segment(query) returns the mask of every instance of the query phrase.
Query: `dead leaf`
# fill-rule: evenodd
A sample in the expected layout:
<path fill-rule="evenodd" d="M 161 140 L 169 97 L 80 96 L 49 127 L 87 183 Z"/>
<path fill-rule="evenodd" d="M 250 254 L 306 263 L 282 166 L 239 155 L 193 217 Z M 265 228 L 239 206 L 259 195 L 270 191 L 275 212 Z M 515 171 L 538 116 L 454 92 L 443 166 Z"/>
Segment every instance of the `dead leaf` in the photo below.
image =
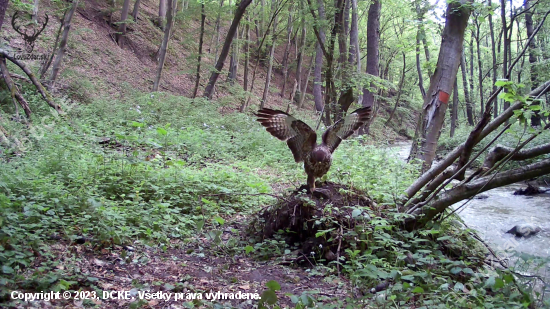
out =
<path fill-rule="evenodd" d="M 103 261 L 96 258 L 94 258 L 93 261 L 94 264 L 98 266 L 102 267 L 107 263 Z"/>

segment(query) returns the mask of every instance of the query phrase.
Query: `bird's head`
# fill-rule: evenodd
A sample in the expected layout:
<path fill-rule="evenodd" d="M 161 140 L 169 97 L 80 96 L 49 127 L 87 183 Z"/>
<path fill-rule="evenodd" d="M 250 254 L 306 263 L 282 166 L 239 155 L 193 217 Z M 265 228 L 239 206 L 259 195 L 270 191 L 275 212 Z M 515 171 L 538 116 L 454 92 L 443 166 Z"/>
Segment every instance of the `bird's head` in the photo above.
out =
<path fill-rule="evenodd" d="M 330 156 L 331 156 L 330 152 L 328 149 L 324 149 L 320 147 L 316 147 L 312 152 L 311 155 L 312 159 L 317 162 L 330 162 L 331 160 Z"/>

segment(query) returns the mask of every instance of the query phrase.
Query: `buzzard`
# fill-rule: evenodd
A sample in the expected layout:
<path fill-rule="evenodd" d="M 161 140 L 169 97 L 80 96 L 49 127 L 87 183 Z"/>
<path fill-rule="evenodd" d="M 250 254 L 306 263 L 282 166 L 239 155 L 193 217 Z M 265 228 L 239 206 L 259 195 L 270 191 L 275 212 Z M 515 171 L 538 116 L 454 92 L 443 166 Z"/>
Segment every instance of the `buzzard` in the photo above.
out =
<path fill-rule="evenodd" d="M 371 107 L 365 107 L 356 110 L 337 122 L 326 130 L 322 136 L 322 144 L 317 144 L 317 136 L 314 130 L 305 123 L 282 111 L 264 108 L 259 110 L 256 116 L 258 117 L 257 121 L 261 123 L 266 129 L 270 133 L 275 137 L 286 142 L 293 154 L 296 162 L 304 161 L 304 168 L 307 175 L 307 184 L 312 193 L 315 189 L 315 178 L 319 178 L 326 174 L 330 168 L 332 159 L 332 154 L 336 149 L 342 140 L 346 139 L 370 119 L 372 110 Z"/>

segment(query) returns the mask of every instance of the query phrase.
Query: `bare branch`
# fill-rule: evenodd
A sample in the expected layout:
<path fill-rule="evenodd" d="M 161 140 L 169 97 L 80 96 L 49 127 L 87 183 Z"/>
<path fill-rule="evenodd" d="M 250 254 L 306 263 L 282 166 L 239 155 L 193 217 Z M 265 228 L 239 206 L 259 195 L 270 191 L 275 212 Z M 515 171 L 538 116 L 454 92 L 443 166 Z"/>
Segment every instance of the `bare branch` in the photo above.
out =
<path fill-rule="evenodd" d="M 493 167 L 495 163 L 501 160 L 505 157 L 513 152 L 515 148 L 503 146 L 504 145 L 497 145 L 489 151 L 488 155 L 487 155 L 483 164 L 483 168 L 489 169 Z M 523 150 L 516 153 L 510 157 L 510 160 L 519 161 L 528 159 L 536 157 L 542 155 L 550 153 L 550 143 L 545 144 Z"/>
<path fill-rule="evenodd" d="M 466 143 L 462 143 L 453 150 L 442 160 L 437 164 L 433 166 L 413 183 L 405 192 L 407 198 L 410 199 L 430 181 L 435 178 L 454 162 L 461 155 L 465 148 L 464 149 Z M 480 140 L 484 138 L 489 134 L 495 130 L 508 119 L 513 116 L 515 110 L 520 109 L 524 104 L 520 102 L 517 102 L 504 111 L 496 118 L 484 127 L 479 136 Z M 550 79 L 529 93 L 529 97 L 537 97 L 542 95 L 549 91 L 550 91 Z"/>
<path fill-rule="evenodd" d="M 38 90 L 39 92 L 47 103 L 58 112 L 61 112 L 61 107 L 53 102 L 53 99 L 51 95 L 43 86 L 37 79 L 33 73 L 27 68 L 25 64 L 19 61 L 9 54 L 6 50 L 0 49 L 0 55 L 1 55 L 15 64 L 23 70 L 23 71 L 29 78 Z"/>
<path fill-rule="evenodd" d="M 431 220 L 438 214 L 442 212 L 451 205 L 457 202 L 471 197 L 477 194 L 499 187 L 545 175 L 550 174 L 550 159 L 547 159 L 528 165 L 496 174 L 485 176 L 468 183 L 458 186 L 444 193 L 436 200 L 432 203 L 424 207 L 416 209 L 412 214 L 416 216 L 423 214 L 422 218 L 416 219 L 410 219 L 405 222 L 406 228 L 410 230 L 420 227 L 427 222 Z"/>

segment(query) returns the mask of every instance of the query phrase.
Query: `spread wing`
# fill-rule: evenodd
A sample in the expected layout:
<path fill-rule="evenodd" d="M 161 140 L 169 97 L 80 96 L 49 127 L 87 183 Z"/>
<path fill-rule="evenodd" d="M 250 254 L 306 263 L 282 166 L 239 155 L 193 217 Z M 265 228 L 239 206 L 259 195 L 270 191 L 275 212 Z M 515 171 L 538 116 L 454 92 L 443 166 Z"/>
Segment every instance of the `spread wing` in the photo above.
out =
<path fill-rule="evenodd" d="M 259 121 L 266 129 L 270 133 L 274 136 L 283 141 L 287 141 L 287 144 L 294 156 L 295 161 L 299 162 L 304 160 L 306 154 L 312 150 L 316 141 L 316 133 L 305 123 L 282 111 L 264 108 L 259 110 L 256 116 L 258 117 L 257 121 Z"/>
<path fill-rule="evenodd" d="M 363 107 L 349 114 L 344 118 L 336 122 L 333 126 L 329 127 L 322 137 L 323 143 L 328 146 L 332 153 L 337 148 L 341 141 L 347 138 L 351 135 L 371 118 L 372 111 L 371 107 Z"/>

